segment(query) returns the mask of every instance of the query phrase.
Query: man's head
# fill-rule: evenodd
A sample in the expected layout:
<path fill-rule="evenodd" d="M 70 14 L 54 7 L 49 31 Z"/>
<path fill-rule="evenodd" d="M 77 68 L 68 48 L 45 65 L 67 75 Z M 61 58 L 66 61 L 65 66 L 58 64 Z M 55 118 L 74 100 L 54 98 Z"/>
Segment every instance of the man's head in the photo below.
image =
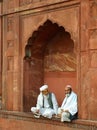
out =
<path fill-rule="evenodd" d="M 65 90 L 65 94 L 67 97 L 71 94 L 72 88 L 72 86 L 70 85 L 66 85 Z"/>
<path fill-rule="evenodd" d="M 43 95 L 47 95 L 49 93 L 48 89 L 48 85 L 43 85 L 40 89 L 40 93 L 41 91 Z"/>

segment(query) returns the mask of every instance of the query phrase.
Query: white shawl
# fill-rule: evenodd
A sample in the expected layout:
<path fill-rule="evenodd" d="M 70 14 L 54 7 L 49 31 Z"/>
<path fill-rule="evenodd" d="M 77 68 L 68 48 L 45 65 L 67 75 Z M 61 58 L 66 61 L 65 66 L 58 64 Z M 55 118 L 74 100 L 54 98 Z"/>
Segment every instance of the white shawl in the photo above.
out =
<path fill-rule="evenodd" d="M 61 109 L 68 110 L 71 114 L 72 115 L 76 114 L 78 110 L 77 105 L 77 95 L 72 91 L 69 97 L 67 98 L 66 96 L 65 99 L 64 98 L 63 102 L 61 106 Z"/>

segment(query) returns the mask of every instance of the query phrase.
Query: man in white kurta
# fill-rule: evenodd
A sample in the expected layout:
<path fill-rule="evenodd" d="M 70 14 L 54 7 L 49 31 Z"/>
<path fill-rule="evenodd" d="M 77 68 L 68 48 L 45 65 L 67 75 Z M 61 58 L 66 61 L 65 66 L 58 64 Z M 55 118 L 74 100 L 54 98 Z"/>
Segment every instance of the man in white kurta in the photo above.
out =
<path fill-rule="evenodd" d="M 51 117 L 52 119 L 52 115 L 57 114 L 58 108 L 58 104 L 54 93 L 50 93 L 48 90 L 48 85 L 43 85 L 40 89 L 40 94 L 38 95 L 36 107 L 31 107 L 31 110 L 34 114 L 34 116 L 39 118 L 40 116 L 41 115 L 50 119 Z"/>
<path fill-rule="evenodd" d="M 61 122 L 67 121 L 70 122 L 74 117 L 77 113 L 78 112 L 77 103 L 77 97 L 76 93 L 73 92 L 72 89 L 71 85 L 67 85 L 65 88 L 65 97 L 60 108 L 58 108 L 58 116 L 62 117 L 61 118 Z"/>

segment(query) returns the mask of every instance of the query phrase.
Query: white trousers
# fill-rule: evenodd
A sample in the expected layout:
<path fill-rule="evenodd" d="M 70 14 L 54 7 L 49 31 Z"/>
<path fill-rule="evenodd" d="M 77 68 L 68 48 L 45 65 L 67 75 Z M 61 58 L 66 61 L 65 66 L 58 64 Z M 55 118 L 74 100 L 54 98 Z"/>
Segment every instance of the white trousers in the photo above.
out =
<path fill-rule="evenodd" d="M 39 114 L 43 116 L 48 118 L 52 118 L 52 115 L 56 114 L 55 113 L 55 111 L 53 109 L 49 108 L 40 108 L 39 110 Z M 37 108 L 35 107 L 31 107 L 31 112 L 36 113 L 37 112 Z"/>
<path fill-rule="evenodd" d="M 62 114 L 61 115 L 61 122 L 67 121 L 68 122 L 72 121 L 70 119 L 70 113 L 68 112 L 63 112 L 61 113 L 61 108 L 58 108 L 58 114 Z"/>

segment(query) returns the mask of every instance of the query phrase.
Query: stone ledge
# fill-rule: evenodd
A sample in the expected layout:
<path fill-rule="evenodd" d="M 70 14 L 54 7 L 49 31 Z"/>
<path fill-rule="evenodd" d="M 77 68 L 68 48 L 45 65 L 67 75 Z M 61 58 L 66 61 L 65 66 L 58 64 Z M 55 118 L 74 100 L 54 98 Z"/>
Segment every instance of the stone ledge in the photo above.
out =
<path fill-rule="evenodd" d="M 9 111 L 5 111 L 1 110 L 0 113 L 0 118 L 4 118 L 11 119 L 20 120 L 34 122 L 51 124 L 61 126 L 66 126 L 74 128 L 82 128 L 87 129 L 88 127 L 88 130 L 92 129 L 95 128 L 93 129 L 97 128 L 97 121 L 88 120 L 78 119 L 74 120 L 71 122 L 65 122 L 63 123 L 59 120 L 61 119 L 57 119 L 54 117 L 51 119 L 49 119 L 42 117 L 38 119 L 35 118 L 31 112 L 23 112 Z"/>

